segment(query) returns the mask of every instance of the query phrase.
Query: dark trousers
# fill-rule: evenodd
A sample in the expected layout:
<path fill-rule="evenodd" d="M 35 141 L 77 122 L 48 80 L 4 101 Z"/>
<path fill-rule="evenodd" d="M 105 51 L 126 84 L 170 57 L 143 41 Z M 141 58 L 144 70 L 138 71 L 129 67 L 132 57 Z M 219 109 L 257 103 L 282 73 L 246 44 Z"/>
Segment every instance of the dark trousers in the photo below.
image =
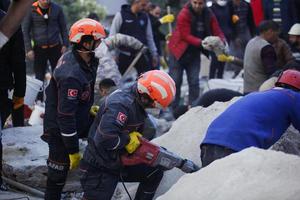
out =
<path fill-rule="evenodd" d="M 142 73 L 153 69 L 152 65 L 152 61 L 150 53 L 146 54 L 141 56 L 141 57 L 135 65 L 136 66 L 134 66 L 137 71 L 138 75 L 139 75 Z M 128 55 L 126 55 L 120 52 L 118 60 L 118 65 L 120 73 L 123 75 L 126 71 L 129 66 L 132 62 L 134 60 L 135 56 L 134 54 Z"/>
<path fill-rule="evenodd" d="M 200 146 L 201 150 L 201 155 L 202 167 L 205 167 L 214 161 L 218 159 L 220 159 L 229 155 L 236 152 L 236 151 L 233 150 L 225 147 L 223 146 L 216 145 L 212 144 L 204 144 Z"/>
<path fill-rule="evenodd" d="M 186 72 L 189 90 L 189 97 L 188 104 L 192 106 L 193 103 L 198 97 L 200 93 L 199 77 L 200 71 L 200 62 L 201 64 L 200 54 L 190 59 L 190 60 L 182 62 L 181 61 L 177 61 L 174 56 L 170 55 L 169 73 L 175 82 L 176 86 L 176 94 L 175 99 L 172 104 L 172 107 L 175 109 L 180 103 L 181 91 L 181 87 L 183 79 L 184 69 Z"/>
<path fill-rule="evenodd" d="M 50 136 L 48 141 L 49 151 L 49 156 L 47 162 L 48 170 L 47 179 L 47 183 L 45 195 L 45 200 L 60 200 L 61 198 L 61 193 L 65 184 L 70 165 L 69 162 L 69 157 L 67 151 L 61 138 L 59 137 Z M 61 133 L 56 133 L 59 134 Z"/>
<path fill-rule="evenodd" d="M 82 173 L 80 181 L 84 192 L 84 196 L 83 196 L 85 200 L 110 200 L 119 181 L 130 182 L 140 182 L 137 192 L 135 196 L 135 200 L 152 200 L 163 176 L 163 172 L 160 168 L 155 168 L 144 165 L 129 166 L 124 168 L 121 173 L 114 173 L 93 168 L 89 167 L 86 167 L 82 161 L 81 168 Z"/>
<path fill-rule="evenodd" d="M 6 89 L 1 90 L 0 88 L 0 107 L 1 121 L 2 127 L 3 127 L 6 120 L 10 114 L 12 114 L 12 118 L 13 126 L 15 127 L 20 126 L 24 126 L 24 106 L 21 106 L 21 107 L 17 109 L 13 109 L 13 107 L 12 100 L 8 98 L 8 90 Z"/>
<path fill-rule="evenodd" d="M 2 138 L 2 126 L 1 119 L 2 119 L 0 115 L 0 184 L 1 186 L 3 182 L 2 177 L 2 161 L 3 153 Z"/>
<path fill-rule="evenodd" d="M 58 45 L 55 46 L 50 48 L 46 48 L 44 49 L 40 47 L 36 46 L 34 49 L 35 56 L 34 63 L 34 69 L 35 75 L 38 80 L 44 81 L 45 74 L 47 69 L 47 61 L 49 60 L 51 67 L 52 71 L 54 70 L 59 59 L 61 55 L 61 50 L 62 46 L 58 44 Z M 37 99 L 43 101 L 43 92 L 40 92 L 38 95 Z"/>
<path fill-rule="evenodd" d="M 218 61 L 216 56 L 215 53 L 211 53 L 210 56 L 211 54 L 211 62 L 210 66 L 209 77 L 210 79 L 214 78 L 218 78 L 222 79 L 223 77 L 224 70 L 225 64 L 225 62 L 220 62 Z"/>

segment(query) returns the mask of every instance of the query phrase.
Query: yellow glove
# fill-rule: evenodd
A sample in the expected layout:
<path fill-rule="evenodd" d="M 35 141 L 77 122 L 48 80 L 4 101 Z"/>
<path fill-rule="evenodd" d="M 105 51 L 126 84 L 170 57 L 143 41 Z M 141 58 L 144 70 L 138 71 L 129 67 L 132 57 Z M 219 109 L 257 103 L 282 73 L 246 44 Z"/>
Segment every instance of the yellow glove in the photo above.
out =
<path fill-rule="evenodd" d="M 125 146 L 125 150 L 126 149 L 128 153 L 132 153 L 140 146 L 140 142 L 138 137 L 142 137 L 142 135 L 138 132 L 131 132 L 129 135 L 130 139 L 129 143 Z"/>
<path fill-rule="evenodd" d="M 168 14 L 159 19 L 160 23 L 163 24 L 168 23 L 172 23 L 175 19 L 174 15 L 172 14 Z"/>
<path fill-rule="evenodd" d="M 238 22 L 239 20 L 239 16 L 237 15 L 232 15 L 232 21 L 234 24 Z"/>
<path fill-rule="evenodd" d="M 95 105 L 93 105 L 90 110 L 90 114 L 95 117 L 97 114 L 99 110 L 99 106 Z"/>
<path fill-rule="evenodd" d="M 70 166 L 70 168 L 71 170 L 77 168 L 81 159 L 81 155 L 79 153 L 75 153 L 73 154 L 69 154 Z"/>
<path fill-rule="evenodd" d="M 168 67 L 168 65 L 164 57 L 162 55 L 160 58 L 160 65 L 164 68 L 162 69 L 167 69 Z"/>
<path fill-rule="evenodd" d="M 24 97 L 19 97 L 13 96 L 12 103 L 13 101 L 13 109 L 16 110 L 23 106 L 24 104 Z"/>
<path fill-rule="evenodd" d="M 234 61 L 234 56 L 228 56 L 224 54 L 221 54 L 217 56 L 218 61 L 223 62 L 230 62 Z"/>

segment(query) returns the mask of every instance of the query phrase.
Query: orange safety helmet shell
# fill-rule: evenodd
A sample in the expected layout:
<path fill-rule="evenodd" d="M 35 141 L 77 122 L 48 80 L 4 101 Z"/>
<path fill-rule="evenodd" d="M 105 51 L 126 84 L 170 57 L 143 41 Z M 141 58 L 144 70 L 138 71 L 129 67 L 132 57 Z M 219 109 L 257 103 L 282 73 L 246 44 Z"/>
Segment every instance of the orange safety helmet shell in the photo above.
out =
<path fill-rule="evenodd" d="M 275 82 L 275 86 L 281 86 L 282 84 L 290 86 L 299 90 L 300 90 L 300 72 L 296 70 L 288 69 L 290 70 L 283 71 L 279 77 L 276 83 Z"/>
<path fill-rule="evenodd" d="M 145 93 L 154 101 L 154 105 L 153 106 L 157 108 L 164 108 L 168 107 L 173 100 L 175 96 L 176 92 L 175 82 L 174 81 L 166 72 L 159 70 L 152 70 L 147 72 L 146 72 L 139 77 L 137 81 L 137 86 L 138 92 L 142 94 Z"/>
<path fill-rule="evenodd" d="M 79 20 L 72 25 L 70 29 L 69 40 L 73 43 L 80 43 L 82 36 L 84 36 L 89 35 L 94 37 L 94 40 L 98 40 L 106 37 L 106 35 L 104 27 L 97 21 L 92 19 L 87 18 Z"/>

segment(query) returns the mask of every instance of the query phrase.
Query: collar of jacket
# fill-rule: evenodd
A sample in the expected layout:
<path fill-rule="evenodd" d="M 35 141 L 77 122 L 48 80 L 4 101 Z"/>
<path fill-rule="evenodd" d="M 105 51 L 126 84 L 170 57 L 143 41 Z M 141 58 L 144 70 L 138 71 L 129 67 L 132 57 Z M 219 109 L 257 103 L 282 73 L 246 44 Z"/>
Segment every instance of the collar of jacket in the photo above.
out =
<path fill-rule="evenodd" d="M 75 58 L 79 64 L 81 68 L 85 70 L 85 71 L 89 71 L 91 72 L 96 71 L 99 61 L 96 57 L 91 58 L 91 63 L 89 67 L 86 63 L 75 49 L 72 49 L 72 52 Z"/>
<path fill-rule="evenodd" d="M 32 5 L 34 9 L 34 11 L 38 13 L 39 15 L 43 16 L 43 14 L 40 7 L 39 6 L 38 1 L 37 1 L 32 4 Z M 48 14 L 50 14 L 51 8 L 51 4 L 50 2 L 48 10 Z"/>

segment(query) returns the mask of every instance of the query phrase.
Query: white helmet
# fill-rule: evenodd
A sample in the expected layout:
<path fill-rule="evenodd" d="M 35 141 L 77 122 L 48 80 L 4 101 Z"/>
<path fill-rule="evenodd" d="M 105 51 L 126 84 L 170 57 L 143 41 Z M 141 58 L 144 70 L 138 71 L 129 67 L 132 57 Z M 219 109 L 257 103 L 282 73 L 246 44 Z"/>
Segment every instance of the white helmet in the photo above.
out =
<path fill-rule="evenodd" d="M 294 24 L 291 28 L 288 33 L 290 35 L 299 35 L 300 37 L 300 23 L 295 23 L 297 24 Z"/>

